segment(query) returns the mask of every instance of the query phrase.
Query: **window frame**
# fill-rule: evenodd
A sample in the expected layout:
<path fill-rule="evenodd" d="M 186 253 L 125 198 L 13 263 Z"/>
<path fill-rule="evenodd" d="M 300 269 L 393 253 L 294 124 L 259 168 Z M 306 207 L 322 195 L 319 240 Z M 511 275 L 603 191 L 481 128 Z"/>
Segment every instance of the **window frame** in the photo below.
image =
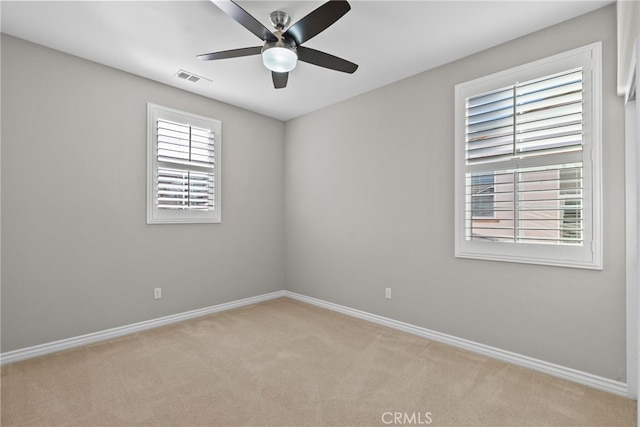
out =
<path fill-rule="evenodd" d="M 601 125 L 602 115 L 601 110 L 602 42 L 595 43 L 462 83 L 455 85 L 455 139 L 454 160 L 455 257 L 579 268 L 602 270 L 602 230 Z M 466 100 L 474 96 L 521 82 L 527 82 L 577 67 L 583 67 L 583 102 L 586 107 L 583 112 L 583 137 L 582 156 L 584 187 L 583 201 L 584 205 L 583 218 L 584 240 L 581 246 L 486 241 L 480 240 L 467 240 L 466 231 L 466 174 L 475 170 L 466 163 Z M 527 168 L 527 159 L 514 156 L 506 167 Z M 547 164 L 552 165 L 561 161 L 561 155 L 551 155 Z M 504 164 L 497 162 L 491 166 L 495 172 L 505 168 Z"/>
<path fill-rule="evenodd" d="M 173 224 L 196 223 L 221 223 L 221 121 L 216 119 L 198 115 L 151 103 L 147 103 L 147 224 Z M 157 123 L 159 119 L 170 121 L 211 130 L 214 134 L 214 166 L 213 170 L 214 180 L 214 210 L 178 209 L 158 209 L 157 204 L 157 182 L 159 169 L 172 169 L 195 172 L 202 172 L 202 168 L 177 163 L 163 162 L 158 161 L 157 150 Z"/>

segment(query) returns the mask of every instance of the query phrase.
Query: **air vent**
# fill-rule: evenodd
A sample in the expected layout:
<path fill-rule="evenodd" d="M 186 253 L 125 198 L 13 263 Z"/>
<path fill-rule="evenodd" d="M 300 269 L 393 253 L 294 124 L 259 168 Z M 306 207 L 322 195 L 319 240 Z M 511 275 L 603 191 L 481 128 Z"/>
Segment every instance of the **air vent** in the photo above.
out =
<path fill-rule="evenodd" d="M 192 73 L 181 69 L 182 70 L 178 70 L 174 76 L 180 79 L 195 83 L 201 86 L 207 86 L 212 84 L 213 82 L 210 80 L 200 76 L 198 76 Z"/>

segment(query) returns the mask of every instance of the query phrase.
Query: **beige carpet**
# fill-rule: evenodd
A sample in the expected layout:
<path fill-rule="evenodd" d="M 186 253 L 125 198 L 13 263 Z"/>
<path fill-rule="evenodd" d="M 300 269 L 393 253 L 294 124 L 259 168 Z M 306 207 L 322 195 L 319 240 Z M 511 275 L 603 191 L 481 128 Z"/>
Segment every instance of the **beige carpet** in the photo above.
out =
<path fill-rule="evenodd" d="M 635 426 L 636 411 L 634 401 L 501 362 L 296 301 L 282 298 L 52 355 L 11 364 L 2 368 L 1 426 L 117 426 L 310 425 L 361 426 L 386 425 L 485 426 Z"/>

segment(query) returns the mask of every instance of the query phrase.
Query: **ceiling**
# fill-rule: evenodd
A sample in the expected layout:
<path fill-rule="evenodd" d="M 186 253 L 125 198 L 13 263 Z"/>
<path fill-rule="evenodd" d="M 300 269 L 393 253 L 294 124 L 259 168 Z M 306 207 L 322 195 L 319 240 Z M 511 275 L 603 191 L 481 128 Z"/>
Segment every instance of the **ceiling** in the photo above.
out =
<path fill-rule="evenodd" d="M 580 0 L 548 1 L 535 0 L 483 1 L 350 1 L 352 9 L 327 30 L 306 42 L 304 46 L 327 52 L 360 65 L 355 74 L 346 74 L 300 62 L 290 74 L 288 87 L 274 90 L 269 71 L 263 66 L 259 55 L 206 62 L 197 59 L 195 55 L 216 51 L 262 45 L 260 40 L 209 1 L 5 1 L 0 2 L 1 32 L 86 59 L 282 120 L 290 119 L 413 75 L 610 4 L 613 0 Z M 287 11 L 294 23 L 321 5 L 324 1 L 236 1 L 269 29 L 269 12 L 276 10 Z M 207 86 L 193 83 L 174 77 L 180 68 L 212 81 Z"/>

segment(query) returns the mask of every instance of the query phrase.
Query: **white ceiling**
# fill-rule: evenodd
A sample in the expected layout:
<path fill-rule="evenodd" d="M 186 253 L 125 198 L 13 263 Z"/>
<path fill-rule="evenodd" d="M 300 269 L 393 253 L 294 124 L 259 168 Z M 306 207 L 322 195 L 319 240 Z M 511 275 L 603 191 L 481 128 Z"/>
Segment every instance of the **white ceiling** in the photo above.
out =
<path fill-rule="evenodd" d="M 463 57 L 604 6 L 614 0 L 510 1 L 350 1 L 352 9 L 332 26 L 303 45 L 358 63 L 359 69 L 353 74 L 346 74 L 299 62 L 289 76 L 288 87 L 277 90 L 273 88 L 270 72 L 263 66 L 259 55 L 207 62 L 198 60 L 195 55 L 216 51 L 262 45 L 260 40 L 208 1 L 3 1 L 0 6 L 2 32 L 74 55 L 282 120 L 287 120 Z M 275 1 L 236 1 L 269 29 L 269 13 L 274 10 L 287 11 L 294 23 L 325 1 Z M 201 86 L 173 77 L 180 68 L 213 81 L 209 86 Z"/>

